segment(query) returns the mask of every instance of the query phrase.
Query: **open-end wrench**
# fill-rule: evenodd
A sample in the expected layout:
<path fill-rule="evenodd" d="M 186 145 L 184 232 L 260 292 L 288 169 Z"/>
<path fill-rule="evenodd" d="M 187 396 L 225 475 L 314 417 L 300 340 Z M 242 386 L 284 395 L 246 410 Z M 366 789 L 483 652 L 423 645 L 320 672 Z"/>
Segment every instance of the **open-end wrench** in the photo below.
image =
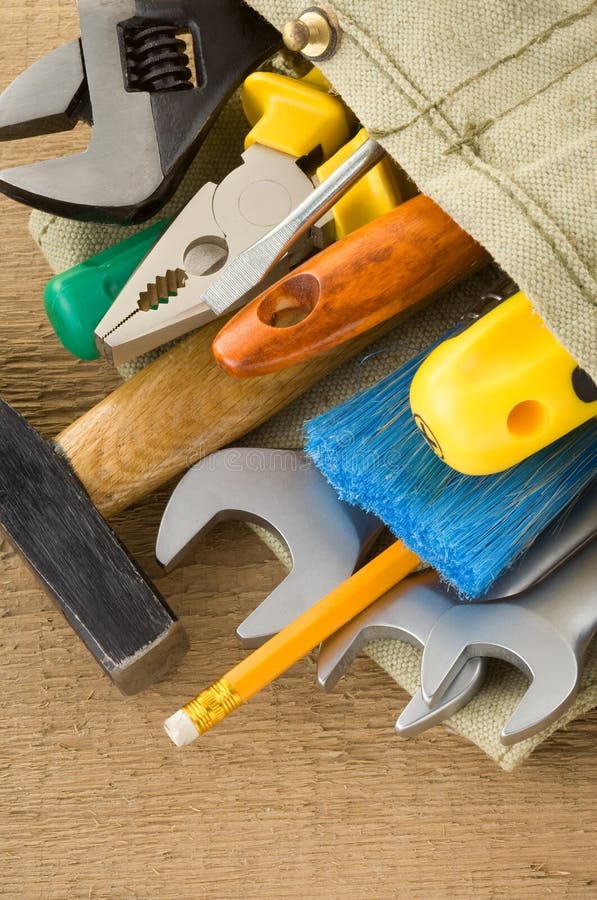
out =
<path fill-rule="evenodd" d="M 383 638 L 399 639 L 422 648 L 435 623 L 455 602 L 433 571 L 427 571 L 412 576 L 400 583 L 326 641 L 321 647 L 318 660 L 318 684 L 326 691 L 332 690 L 366 643 Z M 439 723 L 464 706 L 479 690 L 484 680 L 486 667 L 485 661 L 474 657 L 467 662 L 437 705 L 431 708 L 425 701 L 419 689 L 396 722 L 395 731 L 402 737 L 411 737 Z"/>
<path fill-rule="evenodd" d="M 256 646 L 271 637 L 353 573 L 363 561 L 383 526 L 376 517 L 343 503 L 319 471 L 309 463 L 302 452 L 253 448 L 230 448 L 213 454 L 194 466 L 183 478 L 174 491 L 164 513 L 158 535 L 156 550 L 157 560 L 168 569 L 174 568 L 202 534 L 222 520 L 240 520 L 259 524 L 278 535 L 286 543 L 292 558 L 293 568 L 284 580 L 238 627 L 236 634 L 245 646 Z"/>
<path fill-rule="evenodd" d="M 586 653 L 597 626 L 597 590 L 595 584 L 597 568 L 597 545 L 594 540 L 549 577 L 506 604 L 494 603 L 461 604 L 446 612 L 433 628 L 425 646 L 422 663 L 422 691 L 427 702 L 436 703 L 471 656 L 489 656 L 503 659 L 515 665 L 531 679 L 531 684 L 501 732 L 501 742 L 509 746 L 543 729 L 560 716 L 572 702 L 577 691 Z"/>
<path fill-rule="evenodd" d="M 332 690 L 365 644 L 370 641 L 385 638 L 400 639 L 422 648 L 426 645 L 438 622 L 446 620 L 449 610 L 494 607 L 496 614 L 507 621 L 510 603 L 499 602 L 520 594 L 534 585 L 539 585 L 593 537 L 596 526 L 597 490 L 594 484 L 583 496 L 556 519 L 507 573 L 497 580 L 481 602 L 461 604 L 455 592 L 444 586 L 433 572 L 427 572 L 412 576 L 397 586 L 325 642 L 321 649 L 318 664 L 318 682 L 326 690 Z M 431 706 L 419 690 L 396 722 L 396 732 L 403 737 L 411 737 L 440 722 L 464 706 L 481 686 L 485 671 L 483 655 L 475 656 L 472 648 L 452 679 L 447 681 L 441 694 L 436 695 Z"/>

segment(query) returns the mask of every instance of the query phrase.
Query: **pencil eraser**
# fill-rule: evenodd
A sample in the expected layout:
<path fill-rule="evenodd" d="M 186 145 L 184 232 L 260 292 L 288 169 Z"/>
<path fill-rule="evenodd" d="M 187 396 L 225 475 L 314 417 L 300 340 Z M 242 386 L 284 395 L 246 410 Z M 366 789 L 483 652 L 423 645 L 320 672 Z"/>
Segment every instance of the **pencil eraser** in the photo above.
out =
<path fill-rule="evenodd" d="M 193 742 L 199 735 L 199 734 L 193 722 L 182 708 L 164 721 L 164 729 L 171 740 L 178 747 L 185 746 Z"/>

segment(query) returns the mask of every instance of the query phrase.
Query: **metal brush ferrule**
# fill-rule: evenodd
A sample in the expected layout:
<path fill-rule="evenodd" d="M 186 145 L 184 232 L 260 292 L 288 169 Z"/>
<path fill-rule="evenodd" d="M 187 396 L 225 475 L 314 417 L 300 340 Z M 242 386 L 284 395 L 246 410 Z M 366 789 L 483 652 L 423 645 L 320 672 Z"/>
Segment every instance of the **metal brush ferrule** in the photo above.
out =
<path fill-rule="evenodd" d="M 183 710 L 193 722 L 199 734 L 203 734 L 221 721 L 241 705 L 243 701 L 241 697 L 235 689 L 225 678 L 221 678 L 183 707 Z"/>

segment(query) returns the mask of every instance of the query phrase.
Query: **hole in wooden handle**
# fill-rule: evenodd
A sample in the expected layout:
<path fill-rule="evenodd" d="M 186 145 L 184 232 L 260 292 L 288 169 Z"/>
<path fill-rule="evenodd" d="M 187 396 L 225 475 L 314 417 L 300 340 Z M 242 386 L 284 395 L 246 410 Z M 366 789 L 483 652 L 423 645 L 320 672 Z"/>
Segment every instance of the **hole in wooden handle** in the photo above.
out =
<path fill-rule="evenodd" d="M 265 296 L 258 306 L 257 311 L 259 319 L 264 325 L 275 328 L 287 328 L 298 324 L 305 320 L 313 311 L 320 297 L 320 287 L 318 279 L 311 274 L 303 273 L 285 280 Z"/>

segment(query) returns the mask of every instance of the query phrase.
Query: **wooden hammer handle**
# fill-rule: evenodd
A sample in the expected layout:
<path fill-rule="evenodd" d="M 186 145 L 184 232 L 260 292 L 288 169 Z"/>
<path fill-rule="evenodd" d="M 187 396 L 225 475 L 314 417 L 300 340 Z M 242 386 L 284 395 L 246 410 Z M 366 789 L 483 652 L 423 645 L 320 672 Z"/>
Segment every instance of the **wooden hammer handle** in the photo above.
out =
<path fill-rule="evenodd" d="M 135 375 L 63 431 L 54 441 L 64 453 L 101 513 L 108 517 L 128 507 L 184 471 L 200 459 L 237 439 L 269 418 L 375 338 L 374 332 L 302 366 L 256 380 L 239 381 L 226 375 L 213 358 L 211 344 L 221 325 L 221 319 L 202 328 Z"/>
<path fill-rule="evenodd" d="M 486 252 L 429 198 L 419 195 L 363 227 L 303 264 L 263 293 L 234 316 L 222 329 L 214 342 L 213 351 L 220 365 L 231 375 L 241 378 L 271 373 L 310 359 L 428 300 L 486 259 Z"/>

